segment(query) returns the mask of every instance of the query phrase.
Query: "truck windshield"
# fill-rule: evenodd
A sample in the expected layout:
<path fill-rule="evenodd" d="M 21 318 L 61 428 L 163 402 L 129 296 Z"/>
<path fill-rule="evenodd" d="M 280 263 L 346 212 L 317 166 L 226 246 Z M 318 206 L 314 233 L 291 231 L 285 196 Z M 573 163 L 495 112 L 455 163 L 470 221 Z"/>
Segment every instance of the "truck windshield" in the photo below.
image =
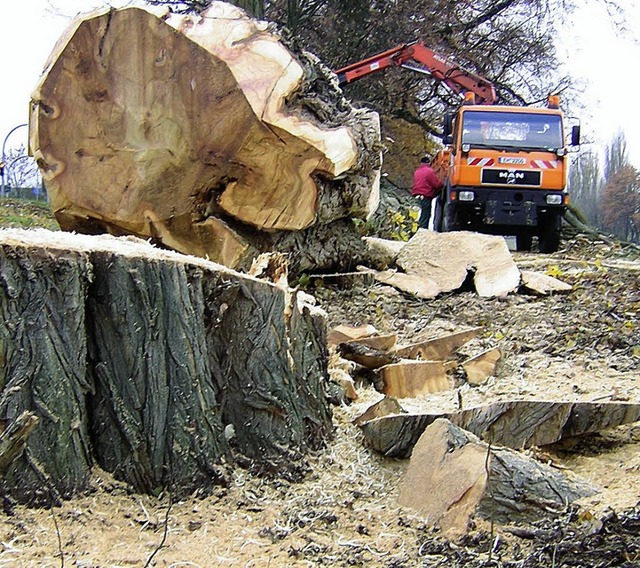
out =
<path fill-rule="evenodd" d="M 563 140 L 561 124 L 561 117 L 558 115 L 516 112 L 468 111 L 463 113 L 462 142 L 474 146 L 494 146 L 511 148 L 554 150 L 563 147 Z"/>

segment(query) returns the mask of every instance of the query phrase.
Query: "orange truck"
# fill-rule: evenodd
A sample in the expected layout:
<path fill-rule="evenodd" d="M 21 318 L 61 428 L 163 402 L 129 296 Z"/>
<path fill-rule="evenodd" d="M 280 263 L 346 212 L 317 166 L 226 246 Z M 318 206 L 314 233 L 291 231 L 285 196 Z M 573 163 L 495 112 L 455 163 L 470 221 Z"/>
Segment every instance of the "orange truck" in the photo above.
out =
<path fill-rule="evenodd" d="M 547 107 L 543 108 L 498 105 L 495 89 L 489 81 L 461 67 L 417 41 L 394 48 L 336 71 L 340 84 L 343 85 L 393 65 L 428 74 L 464 97 L 457 111 L 445 114 L 442 139 L 445 145 L 436 158 L 433 167 L 444 181 L 443 192 L 436 201 L 435 229 L 445 231 L 469 230 L 485 233 L 516 236 L 517 250 L 530 250 L 533 237 L 537 235 L 539 252 L 555 252 L 559 246 L 562 219 L 569 201 L 566 185 L 568 162 L 568 148 L 579 145 L 580 125 L 572 126 L 567 144 L 564 120 L 557 96 L 550 96 Z"/>

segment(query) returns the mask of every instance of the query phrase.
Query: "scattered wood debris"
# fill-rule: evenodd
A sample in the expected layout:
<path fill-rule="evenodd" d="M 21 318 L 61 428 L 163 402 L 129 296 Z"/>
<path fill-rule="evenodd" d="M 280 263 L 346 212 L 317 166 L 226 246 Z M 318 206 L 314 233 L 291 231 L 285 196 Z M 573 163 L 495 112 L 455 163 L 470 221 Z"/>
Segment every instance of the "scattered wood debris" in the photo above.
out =
<path fill-rule="evenodd" d="M 360 266 L 359 265 L 358 269 L 373 276 L 377 282 L 390 285 L 402 291 L 423 299 L 433 299 L 443 291 L 439 285 L 428 277 L 404 273 L 394 269 L 390 269 L 379 271 Z"/>
<path fill-rule="evenodd" d="M 346 342 L 339 345 L 338 350 L 341 356 L 371 370 L 375 370 L 390 364 L 398 362 L 400 358 L 391 353 L 387 353 L 376 349 L 371 348 L 357 342 Z"/>
<path fill-rule="evenodd" d="M 341 343 L 375 336 L 379 334 L 378 330 L 374 326 L 369 324 L 358 326 L 353 326 L 345 324 L 340 324 L 329 331 L 327 338 L 328 346 L 336 346 Z"/>
<path fill-rule="evenodd" d="M 472 339 L 480 335 L 482 328 L 478 327 L 472 329 L 446 335 L 441 337 L 433 338 L 426 338 L 423 336 L 410 344 L 399 345 L 392 350 L 398 357 L 436 361 L 441 360 L 445 360 L 451 356 L 457 349 Z"/>
<path fill-rule="evenodd" d="M 391 414 L 400 414 L 406 412 L 395 398 L 388 396 L 386 396 L 379 401 L 371 406 L 361 415 L 353 420 L 354 424 L 359 425 L 370 420 Z"/>

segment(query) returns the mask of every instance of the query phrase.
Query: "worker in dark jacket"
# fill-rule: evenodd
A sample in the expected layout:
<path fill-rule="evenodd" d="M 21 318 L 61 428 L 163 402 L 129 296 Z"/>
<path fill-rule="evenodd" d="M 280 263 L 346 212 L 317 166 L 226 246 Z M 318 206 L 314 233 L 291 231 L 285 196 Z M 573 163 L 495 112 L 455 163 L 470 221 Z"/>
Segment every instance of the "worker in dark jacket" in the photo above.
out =
<path fill-rule="evenodd" d="M 438 195 L 444 184 L 435 173 L 431 166 L 431 158 L 426 156 L 421 159 L 421 164 L 415 172 L 413 178 L 412 195 L 419 201 L 421 212 L 418 222 L 419 228 L 428 228 L 431 213 L 432 199 Z"/>

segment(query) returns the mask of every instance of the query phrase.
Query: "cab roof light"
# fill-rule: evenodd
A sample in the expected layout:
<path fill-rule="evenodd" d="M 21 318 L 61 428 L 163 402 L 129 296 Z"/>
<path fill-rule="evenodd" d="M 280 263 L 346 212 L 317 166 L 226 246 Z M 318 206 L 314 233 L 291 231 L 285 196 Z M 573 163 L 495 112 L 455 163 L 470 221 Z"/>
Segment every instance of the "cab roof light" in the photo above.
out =
<path fill-rule="evenodd" d="M 468 91 L 464 93 L 464 97 L 463 104 L 468 105 L 476 104 L 475 103 L 475 95 L 472 91 Z"/>
<path fill-rule="evenodd" d="M 558 109 L 560 104 L 560 99 L 559 95 L 549 95 L 547 103 L 547 107 L 551 109 Z"/>

